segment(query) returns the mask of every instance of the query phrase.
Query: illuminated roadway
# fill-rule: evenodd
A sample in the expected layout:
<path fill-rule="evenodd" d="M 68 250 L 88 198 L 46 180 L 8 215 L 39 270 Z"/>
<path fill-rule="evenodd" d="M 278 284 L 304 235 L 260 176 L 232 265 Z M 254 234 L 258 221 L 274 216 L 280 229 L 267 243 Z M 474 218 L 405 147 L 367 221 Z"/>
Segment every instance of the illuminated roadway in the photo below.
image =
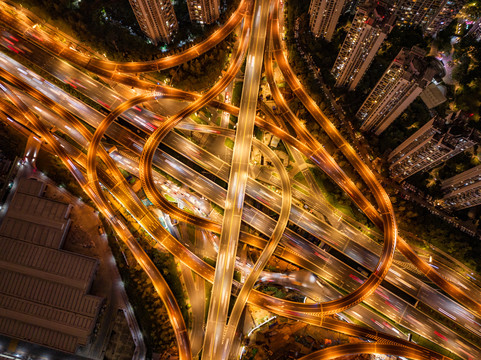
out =
<path fill-rule="evenodd" d="M 117 218 L 113 216 L 114 212 L 110 207 L 103 194 L 99 193 L 92 189 L 82 174 L 69 158 L 66 153 L 53 136 L 33 113 L 12 93 L 8 89 L 4 83 L 2 90 L 23 114 L 28 121 L 41 135 L 74 176 L 85 191 L 111 223 L 119 236 L 126 244 L 138 260 L 141 267 L 148 275 L 165 306 L 170 319 L 173 323 L 174 332 L 178 342 L 180 358 L 186 360 L 192 358 L 190 348 L 190 342 L 182 315 L 174 296 L 167 284 L 156 267 L 136 240 L 128 231 L 126 226 Z M 16 84 L 16 79 L 2 70 L 0 70 L 2 76 Z M 75 118 L 70 116 L 72 122 L 78 124 L 82 127 Z M 69 117 L 68 112 L 63 115 Z M 61 113 L 61 108 L 57 110 Z"/>
<path fill-rule="evenodd" d="M 390 344 L 368 343 L 357 343 L 353 344 L 338 345 L 314 352 L 299 359 L 300 360 L 329 360 L 350 355 L 363 354 L 384 354 L 398 356 L 408 357 L 415 360 L 432 360 L 431 354 L 420 349 L 416 350 L 409 349 Z"/>
<path fill-rule="evenodd" d="M 28 16 L 23 15 L 22 22 L 18 22 L 19 18 L 12 15 L 8 10 L 13 8 L 4 1 L 0 1 L 0 11 L 1 21 L 16 28 L 21 33 L 35 41 L 39 38 L 43 40 L 43 46 L 47 48 L 51 52 L 67 60 L 93 72 L 99 72 L 103 75 L 107 72 L 136 73 L 157 71 L 167 69 L 184 63 L 201 55 L 214 47 L 227 37 L 240 23 L 245 15 L 246 10 L 250 5 L 251 0 L 241 0 L 240 5 L 224 25 L 213 33 L 205 40 L 175 55 L 166 56 L 159 59 L 150 61 L 128 62 L 117 62 L 98 59 L 88 56 L 82 54 L 57 39 L 51 39 L 39 26 L 33 27 L 37 24 L 44 22 L 44 19 L 38 18 L 32 13 L 28 11 Z"/>
<path fill-rule="evenodd" d="M 232 285 L 237 247 L 239 237 L 246 185 L 248 177 L 249 164 L 257 105 L 258 92 L 261 74 L 267 26 L 268 8 L 269 0 L 256 0 L 254 18 L 251 37 L 248 51 L 239 113 L 235 138 L 225 206 L 214 280 L 208 313 L 202 358 L 207 360 L 227 358 L 233 336 L 228 336 L 224 339 Z M 237 322 L 243 307 L 242 303 L 236 307 L 232 326 L 237 327 Z M 250 289 L 244 287 L 241 301 L 245 301 Z"/>
<path fill-rule="evenodd" d="M 391 261 L 396 241 L 396 231 L 391 207 L 386 195 L 373 176 L 362 162 L 358 162 L 354 150 L 341 138 L 332 124 L 325 118 L 305 92 L 296 78 L 292 75 L 279 46 L 274 52 L 287 81 L 309 110 L 320 123 L 369 185 L 375 196 L 381 209 L 381 214 L 377 213 L 375 209 L 363 196 L 323 149 L 314 142 L 297 143 L 279 129 L 258 119 L 258 124 L 262 126 L 286 141 L 299 148 L 304 155 L 310 157 L 349 194 L 364 211 L 379 227 L 383 228 L 385 237 L 384 250 L 373 274 L 361 287 L 342 299 L 320 304 L 294 304 L 262 295 L 253 291 L 249 297 L 249 302 L 259 304 L 273 311 L 287 316 L 304 320 L 311 323 L 334 329 L 340 329 L 349 334 L 361 334 L 378 339 L 389 338 L 382 334 L 373 334 L 366 330 L 362 330 L 355 326 L 347 324 L 340 324 L 330 318 L 319 318 L 308 313 L 328 314 L 337 312 L 344 308 L 352 306 L 372 294 L 386 274 Z M 464 303 L 469 303 L 471 309 L 479 311 L 479 304 L 438 275 L 430 266 L 416 256 L 413 251 L 406 250 L 407 245 L 403 245 L 405 255 L 411 260 L 427 275 L 443 285 L 443 289 Z M 236 111 L 233 107 L 216 103 L 213 99 L 218 93 L 218 88 L 211 91 L 208 96 L 199 96 L 161 87 L 156 87 L 167 95 L 178 96 L 179 99 L 190 100 L 198 99 L 190 109 L 184 112 L 188 114 L 194 109 L 209 102 L 218 106 L 223 110 Z M 155 271 L 148 267 L 153 266 L 145 258 L 146 254 L 129 244 L 134 250 L 134 254 L 143 268 L 151 277 L 155 278 Z M 88 186 L 95 185 L 97 189 L 97 196 L 85 186 L 88 195 L 94 197 L 103 212 L 107 212 L 107 217 L 110 218 L 108 209 L 104 209 L 105 203 L 99 194 L 97 178 L 90 176 L 91 182 Z M 71 164 L 61 148 L 57 147 L 56 151 L 72 172 L 78 175 L 79 170 Z M 122 201 L 127 207 L 136 206 L 134 201 L 130 206 L 129 191 L 124 183 L 120 185 L 123 190 Z M 277 13 L 277 8 L 274 9 L 271 32 L 274 40 L 279 39 L 279 33 L 275 31 L 278 24 Z M 156 148 L 164 134 L 161 137 L 150 137 L 144 149 Z M 99 154 L 109 167 L 117 181 L 122 179 L 113 170 L 114 166 L 101 150 Z M 187 358 L 188 343 L 178 338 L 181 357 Z M 45 128 L 39 128 L 43 135 L 52 143 L 56 142 Z M 413 354 L 418 347 L 414 345 L 404 344 Z M 24 107 L 23 109 L 32 123 L 36 121 Z M 112 220 L 117 231 L 122 232 L 122 227 Z M 176 317 L 169 312 L 170 317 L 177 326 Z M 190 267 L 197 271 L 203 272 L 191 263 Z M 145 170 L 140 173 L 145 183 Z M 229 71 L 225 77 L 227 79 L 233 74 Z M 160 294 L 165 299 L 165 289 Z M 23 108 L 19 102 L 15 101 L 18 107 Z M 171 128 L 169 123 L 163 131 Z M 140 166 L 150 165 L 148 161 Z M 143 160 L 149 158 L 143 155 Z M 190 219 L 195 222 L 199 219 Z M 80 182 L 84 181 L 78 176 Z M 213 275 L 203 274 L 208 277 Z M 148 217 L 147 213 L 142 216 Z"/>
<path fill-rule="evenodd" d="M 237 297 L 228 322 L 227 329 L 222 350 L 222 358 L 227 358 L 232 351 L 230 351 L 238 324 L 249 295 L 257 279 L 276 249 L 281 239 L 286 227 L 288 221 L 291 208 L 291 185 L 289 176 L 281 161 L 270 148 L 258 141 L 257 142 L 266 156 L 271 160 L 280 177 L 282 198 L 281 209 L 278 220 L 269 240 L 247 278 L 244 282 L 240 291 Z"/>
<path fill-rule="evenodd" d="M 349 328 L 353 328 L 351 327 L 353 326 L 343 325 L 343 328 L 345 328 L 345 330 L 349 332 Z M 335 324 L 337 323 L 334 322 L 334 326 L 337 326 Z M 354 333 L 356 333 L 355 331 Z"/>
<path fill-rule="evenodd" d="M 340 323 L 336 321 L 329 321 L 330 324 L 325 324 L 329 327 L 330 326 L 338 330 L 342 329 L 342 328 L 349 333 L 350 331 L 354 334 L 359 334 L 359 332 L 363 330 L 359 329 L 358 330 L 356 326 L 354 326 Z M 371 334 L 369 335 L 375 337 L 377 337 L 376 332 L 366 331 Z M 434 357 L 431 358 L 435 359 L 440 359 L 443 357 L 439 357 L 438 356 Z M 386 336 L 383 337 L 386 338 Z"/>
<path fill-rule="evenodd" d="M 286 59 L 282 49 L 279 26 L 278 11 L 277 6 L 274 10 L 272 25 L 270 29 L 273 41 L 275 57 L 282 72 L 287 82 L 295 94 L 344 155 L 370 188 L 373 194 L 381 198 L 388 198 L 384 190 L 368 167 L 362 161 L 356 153 L 352 146 L 345 141 L 329 119 L 324 115 L 317 105 L 308 94 L 293 72 Z M 398 244 L 398 248 L 414 265 L 439 286 L 450 295 L 467 307 L 481 315 L 481 303 L 475 301 L 456 286 L 450 283 L 441 276 L 426 262 L 417 256 L 415 253 L 404 240 L 400 239 Z M 385 210 L 381 209 L 379 213 L 371 206 L 370 211 L 366 211 L 370 204 L 364 196 L 357 196 L 353 199 L 376 226 L 383 230 L 385 237 L 388 231 L 383 225 L 386 215 Z M 351 183 L 349 187 L 355 187 Z"/>

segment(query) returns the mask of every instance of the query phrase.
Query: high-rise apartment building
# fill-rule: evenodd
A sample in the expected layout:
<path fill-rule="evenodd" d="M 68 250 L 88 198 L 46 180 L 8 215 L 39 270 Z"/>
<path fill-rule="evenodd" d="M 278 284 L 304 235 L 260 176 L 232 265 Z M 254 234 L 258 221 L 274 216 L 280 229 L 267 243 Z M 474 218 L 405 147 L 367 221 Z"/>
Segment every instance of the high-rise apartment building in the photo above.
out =
<path fill-rule="evenodd" d="M 220 5 L 219 0 L 187 0 L 187 3 L 190 19 L 201 24 L 210 24 L 214 22 L 219 18 L 220 10 Z"/>
<path fill-rule="evenodd" d="M 399 25 L 412 26 L 420 26 L 427 35 L 434 35 L 448 25 L 454 18 L 466 1 L 467 0 L 392 0 L 392 4 L 397 16 L 397 21 Z"/>
<path fill-rule="evenodd" d="M 175 32 L 177 31 L 178 25 L 173 6 L 170 0 L 129 0 L 131 6 L 139 24 L 143 32 L 156 44 L 161 41 L 167 43 L 171 41 Z"/>
<path fill-rule="evenodd" d="M 447 0 L 392 0 L 393 8 L 395 9 L 397 17 L 397 21 L 399 25 L 412 26 L 419 26 L 423 28 L 431 21 L 440 10 L 446 1 Z"/>
<path fill-rule="evenodd" d="M 400 181 L 416 173 L 426 171 L 435 167 L 458 154 L 475 145 L 479 140 L 479 134 L 476 130 L 471 129 L 466 126 L 466 117 L 460 112 L 450 114 L 445 118 L 435 117 L 423 126 L 399 146 L 388 156 L 388 160 L 391 164 L 389 168 L 392 176 L 395 180 Z"/>
<path fill-rule="evenodd" d="M 479 165 L 450 178 L 442 182 L 441 187 L 445 194 L 442 200 L 442 206 L 447 209 L 452 210 L 459 210 L 481 204 L 481 165 Z"/>
<path fill-rule="evenodd" d="M 447 0 L 436 15 L 432 19 L 431 21 L 426 24 L 424 32 L 425 35 L 434 36 L 439 32 L 447 27 L 454 19 L 466 2 L 466 0 Z"/>
<path fill-rule="evenodd" d="M 317 37 L 322 37 L 329 41 L 331 41 L 333 35 L 340 15 L 346 0 L 311 0 L 309 9 L 310 21 L 310 28 L 313 34 Z"/>
<path fill-rule="evenodd" d="M 380 2 L 368 2 L 358 7 L 356 14 L 333 67 L 332 72 L 336 80 L 335 86 L 339 87 L 344 86 L 349 86 L 349 90 L 354 90 L 370 65 L 387 34 L 392 30 L 395 18 L 389 10 L 387 5 Z"/>
<path fill-rule="evenodd" d="M 411 50 L 403 48 L 390 65 L 362 105 L 356 115 L 363 123 L 361 127 L 361 131 L 373 131 L 377 136 L 381 133 L 404 111 L 429 84 L 436 75 L 443 76 L 444 70 L 442 63 L 435 59 L 427 60 L 425 57 L 426 51 L 414 46 Z"/>

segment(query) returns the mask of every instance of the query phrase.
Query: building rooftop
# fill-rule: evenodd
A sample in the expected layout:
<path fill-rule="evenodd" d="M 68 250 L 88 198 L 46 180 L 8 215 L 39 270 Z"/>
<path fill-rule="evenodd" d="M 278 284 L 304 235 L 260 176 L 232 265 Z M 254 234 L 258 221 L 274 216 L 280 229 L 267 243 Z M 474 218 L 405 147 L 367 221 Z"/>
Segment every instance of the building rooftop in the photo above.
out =
<path fill-rule="evenodd" d="M 0 227 L 0 334 L 70 353 L 74 353 L 80 345 L 86 345 L 94 328 L 102 300 L 101 298 L 87 294 L 98 266 L 98 260 L 59 249 L 68 228 L 69 205 L 43 198 L 44 185 L 40 182 L 29 180 L 22 180 L 19 184 Z"/>
<path fill-rule="evenodd" d="M 389 10 L 389 6 L 387 3 L 380 1 L 368 1 L 358 7 L 369 15 L 369 19 L 365 22 L 372 26 L 378 26 L 383 29 L 386 25 L 385 31 L 390 32 L 395 22 L 396 16 Z"/>
<path fill-rule="evenodd" d="M 0 266 L 3 268 L 7 267 L 12 270 L 31 276 L 37 276 L 40 272 L 43 278 L 48 278 L 56 282 L 86 291 L 90 285 L 90 281 L 95 273 L 98 263 L 96 259 L 65 251 L 53 249 L 22 241 L 17 241 L 7 237 L 0 236 Z"/>
<path fill-rule="evenodd" d="M 431 82 L 434 77 L 443 77 L 445 74 L 445 69 L 441 62 L 437 59 L 426 57 L 426 51 L 414 45 L 411 49 L 403 48 L 393 61 L 405 69 L 404 78 L 408 80 L 413 78 L 420 83 L 421 86 Z"/>
<path fill-rule="evenodd" d="M 9 206 L 8 211 L 3 220 L 0 226 L 0 234 L 4 236 L 29 242 L 57 249 L 61 247 L 68 229 L 70 222 L 68 218 L 70 209 L 70 205 L 41 197 L 44 187 L 40 181 L 32 180 L 23 180 L 18 185 L 17 190 Z"/>
<path fill-rule="evenodd" d="M 421 94 L 420 96 L 423 101 L 429 109 L 431 109 L 445 102 L 447 99 L 445 95 L 446 93 L 446 88 L 440 85 L 436 85 L 435 83 L 430 83 L 426 88 Z"/>

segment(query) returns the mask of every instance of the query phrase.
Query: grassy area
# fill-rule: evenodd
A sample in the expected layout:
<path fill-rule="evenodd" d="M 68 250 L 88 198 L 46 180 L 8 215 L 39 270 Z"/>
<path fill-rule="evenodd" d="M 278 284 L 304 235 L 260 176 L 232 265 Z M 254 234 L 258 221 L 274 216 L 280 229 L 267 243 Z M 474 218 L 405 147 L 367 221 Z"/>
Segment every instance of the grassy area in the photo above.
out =
<path fill-rule="evenodd" d="M 204 322 L 208 321 L 207 320 L 209 307 L 210 305 L 210 301 L 212 293 L 212 289 L 213 285 L 209 282 L 205 281 L 205 308 L 204 315 L 205 313 Z"/>
<path fill-rule="evenodd" d="M 200 112 L 202 112 L 207 118 L 211 118 L 213 114 L 206 108 L 205 107 L 201 109 Z"/>
<path fill-rule="evenodd" d="M 255 138 L 258 140 L 262 141 L 264 132 L 263 134 L 263 132 L 262 129 L 261 129 L 256 126 L 255 126 L 254 130 Z"/>
<path fill-rule="evenodd" d="M 235 148 L 234 147 L 234 142 L 231 138 L 227 138 L 226 136 L 225 141 L 225 146 L 226 146 L 231 149 Z"/>
<path fill-rule="evenodd" d="M 177 200 L 176 199 L 167 194 L 164 194 L 164 197 L 170 202 L 175 202 L 176 204 Z"/>
<path fill-rule="evenodd" d="M 183 185 L 182 182 L 181 182 L 168 174 L 159 168 L 155 166 L 154 165 L 153 169 L 158 172 L 168 180 L 175 184 L 176 185 L 180 187 Z"/>
<path fill-rule="evenodd" d="M 70 144 L 75 148 L 83 152 L 87 151 L 75 140 L 65 133 L 59 130 L 56 130 L 54 133 L 56 136 L 63 139 Z"/>
<path fill-rule="evenodd" d="M 223 216 L 224 214 L 224 209 L 219 206 L 216 204 L 212 204 L 212 208 L 216 211 L 221 215 Z"/>
<path fill-rule="evenodd" d="M 275 286 L 273 285 L 263 286 L 262 285 L 257 289 L 266 294 L 273 296 L 277 298 L 283 299 L 287 296 L 287 292 L 280 286 Z"/>
<path fill-rule="evenodd" d="M 367 218 L 364 214 L 360 212 L 354 202 L 350 199 L 348 195 L 343 192 L 341 188 L 332 182 L 319 168 L 315 167 L 309 167 L 314 176 L 318 185 L 322 191 L 326 199 L 336 208 L 348 216 L 353 218 L 359 222 L 365 225 L 371 225 L 370 221 Z"/>
<path fill-rule="evenodd" d="M 307 186 L 307 183 L 305 178 L 301 171 L 299 172 L 298 173 L 294 175 L 293 179 L 296 181 L 301 183 Z"/>
<path fill-rule="evenodd" d="M 216 261 L 212 259 L 207 257 L 203 257 L 203 260 L 208 264 L 215 268 Z"/>
<path fill-rule="evenodd" d="M 236 81 L 233 90 L 231 104 L 238 107 L 240 104 L 241 97 L 242 93 L 243 83 L 242 81 Z"/>
<path fill-rule="evenodd" d="M 196 237 L 196 229 L 194 225 L 190 224 L 186 224 L 186 231 L 187 229 L 186 238 L 187 236 L 186 240 L 190 241 L 192 243 L 196 242 L 194 241 Z"/>
<path fill-rule="evenodd" d="M 187 207 L 184 207 L 183 210 L 184 211 L 189 214 L 194 215 L 195 215 L 194 211 Z"/>
<path fill-rule="evenodd" d="M 190 116 L 192 120 L 193 120 L 198 124 L 205 125 L 209 124 L 208 123 L 195 114 L 191 114 Z"/>

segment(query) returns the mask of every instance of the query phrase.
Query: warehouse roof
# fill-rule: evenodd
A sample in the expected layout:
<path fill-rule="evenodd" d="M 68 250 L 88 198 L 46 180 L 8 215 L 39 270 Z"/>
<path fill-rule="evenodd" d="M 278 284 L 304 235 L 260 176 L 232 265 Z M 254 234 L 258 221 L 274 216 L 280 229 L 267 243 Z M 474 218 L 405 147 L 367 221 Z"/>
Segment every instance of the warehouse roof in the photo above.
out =
<path fill-rule="evenodd" d="M 8 211 L 0 226 L 0 234 L 9 237 L 57 249 L 61 247 L 70 223 L 68 218 L 70 210 L 70 205 L 39 196 L 43 189 L 41 181 L 27 180 L 22 180 L 19 184 L 16 192 L 9 206 Z"/>
<path fill-rule="evenodd" d="M 0 334 L 71 353 L 75 352 L 79 345 L 86 345 L 94 328 L 102 300 L 101 298 L 87 294 L 93 280 L 98 264 L 98 260 L 59 249 L 69 225 L 69 205 L 40 197 L 44 190 L 42 183 L 25 179 L 19 185 L 0 227 Z"/>

